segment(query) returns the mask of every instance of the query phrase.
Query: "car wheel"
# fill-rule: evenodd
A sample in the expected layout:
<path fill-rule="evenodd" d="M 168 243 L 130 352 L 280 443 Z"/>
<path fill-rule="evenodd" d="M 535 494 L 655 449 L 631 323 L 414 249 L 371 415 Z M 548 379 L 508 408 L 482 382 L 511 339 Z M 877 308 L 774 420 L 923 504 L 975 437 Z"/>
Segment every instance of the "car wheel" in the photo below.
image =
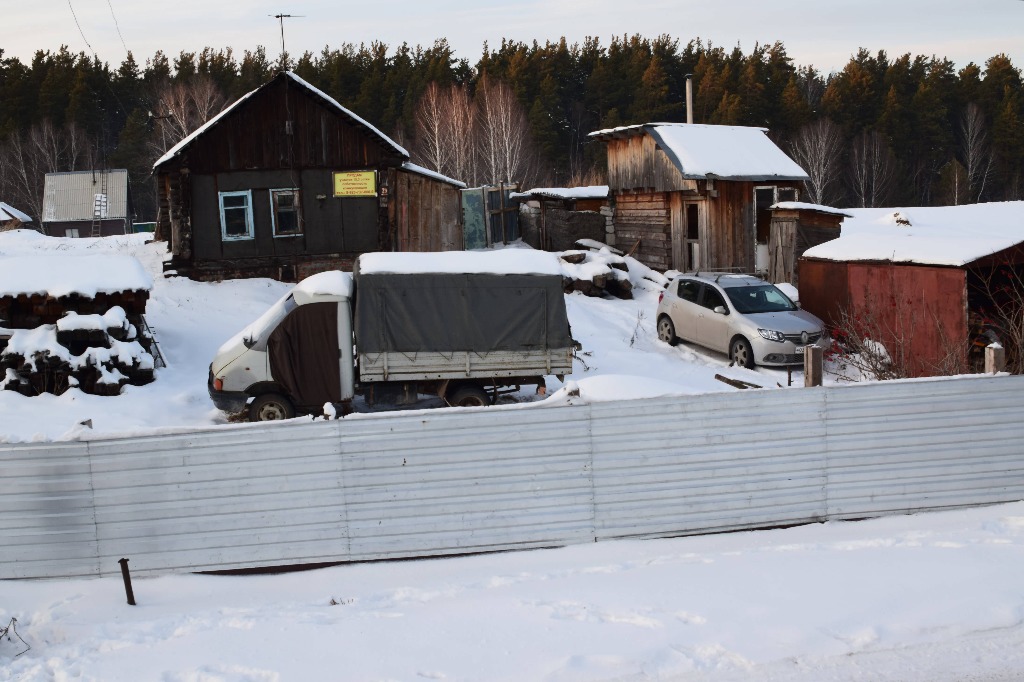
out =
<path fill-rule="evenodd" d="M 755 365 L 753 351 L 749 341 L 743 337 L 738 337 L 732 341 L 730 348 L 730 358 L 735 364 L 749 369 L 753 369 Z"/>
<path fill-rule="evenodd" d="M 471 385 L 463 385 L 457 388 L 449 394 L 448 401 L 449 405 L 461 407 L 477 407 L 491 405 L 490 397 L 487 392 L 477 385 L 469 384 Z"/>
<path fill-rule="evenodd" d="M 671 346 L 677 345 L 678 341 L 672 320 L 666 315 L 662 315 L 659 319 L 657 325 L 658 338 L 664 342 Z"/>
<path fill-rule="evenodd" d="M 249 407 L 249 420 L 253 422 L 289 419 L 295 416 L 295 410 L 290 400 L 281 394 L 273 393 L 267 393 L 256 397 Z"/>

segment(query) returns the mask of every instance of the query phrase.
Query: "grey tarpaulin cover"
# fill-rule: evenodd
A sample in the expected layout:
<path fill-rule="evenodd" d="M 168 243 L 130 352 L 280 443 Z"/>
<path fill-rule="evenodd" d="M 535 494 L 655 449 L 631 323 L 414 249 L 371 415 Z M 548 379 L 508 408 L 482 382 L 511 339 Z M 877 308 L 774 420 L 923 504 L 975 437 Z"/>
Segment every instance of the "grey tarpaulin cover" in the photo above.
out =
<path fill-rule="evenodd" d="M 356 345 L 361 353 L 435 351 L 439 352 L 466 351 L 477 352 L 558 349 L 572 346 L 562 287 L 561 277 L 552 275 L 444 274 L 356 274 Z"/>

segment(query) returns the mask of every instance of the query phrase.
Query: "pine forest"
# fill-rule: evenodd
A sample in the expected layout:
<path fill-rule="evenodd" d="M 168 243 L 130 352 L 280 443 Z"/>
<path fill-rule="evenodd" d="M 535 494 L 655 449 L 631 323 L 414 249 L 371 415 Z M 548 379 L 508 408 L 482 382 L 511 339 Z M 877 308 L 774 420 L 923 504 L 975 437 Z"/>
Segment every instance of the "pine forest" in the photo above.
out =
<path fill-rule="evenodd" d="M 264 83 L 284 66 L 402 144 L 419 164 L 474 186 L 509 181 L 528 187 L 604 184 L 604 147 L 588 141 L 588 133 L 605 128 L 649 122 L 686 121 L 686 80 L 692 78 L 694 123 L 760 126 L 810 174 L 802 200 L 839 207 L 942 205 L 1024 199 L 1024 90 L 1020 71 L 1003 53 L 961 68 L 940 56 L 892 55 L 860 48 L 840 71 L 824 74 L 809 65 L 796 65 L 782 43 L 727 49 L 695 39 L 684 44 L 666 34 L 652 39 L 636 35 L 601 41 L 485 44 L 476 64 L 459 58 L 443 38 L 429 47 L 348 44 L 294 57 L 270 58 L 263 49 L 236 54 L 229 48 L 168 56 L 159 52 L 140 64 L 130 52 L 118 66 L 66 49 L 37 51 L 29 64 L 0 54 L 0 198 L 40 219 L 44 174 L 53 171 L 128 168 L 138 221 L 156 219 L 151 165 L 164 151 L 244 94 Z"/>

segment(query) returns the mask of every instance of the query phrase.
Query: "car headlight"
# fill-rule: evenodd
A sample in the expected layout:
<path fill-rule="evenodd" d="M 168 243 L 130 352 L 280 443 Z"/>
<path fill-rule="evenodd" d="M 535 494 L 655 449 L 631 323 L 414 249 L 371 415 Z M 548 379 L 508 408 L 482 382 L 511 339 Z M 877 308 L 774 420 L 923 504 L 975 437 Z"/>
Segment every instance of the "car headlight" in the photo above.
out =
<path fill-rule="evenodd" d="M 785 337 L 783 333 L 774 330 L 764 329 L 759 328 L 758 331 L 761 337 L 765 338 L 765 339 L 777 342 L 785 342 Z"/>

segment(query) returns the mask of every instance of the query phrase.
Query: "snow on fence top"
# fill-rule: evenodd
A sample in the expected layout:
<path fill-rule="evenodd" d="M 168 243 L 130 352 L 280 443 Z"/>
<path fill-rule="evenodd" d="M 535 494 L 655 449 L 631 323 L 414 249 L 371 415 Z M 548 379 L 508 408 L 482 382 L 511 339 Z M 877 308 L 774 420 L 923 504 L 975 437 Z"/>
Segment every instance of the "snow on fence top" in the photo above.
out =
<path fill-rule="evenodd" d="M 509 198 L 516 199 L 545 198 L 566 200 L 577 199 L 604 199 L 608 197 L 609 191 L 609 185 L 602 185 L 598 186 L 589 186 L 565 188 L 544 187 L 534 188 L 520 192 L 511 193 Z"/>
<path fill-rule="evenodd" d="M 45 295 L 55 298 L 76 294 L 90 299 L 99 294 L 111 294 L 129 291 L 149 291 L 154 283 L 139 261 L 132 257 L 121 255 L 83 255 L 51 254 L 35 256 L 13 256 L 0 258 L 0 296 Z"/>
<path fill-rule="evenodd" d="M 518 274 L 562 275 L 562 269 L 556 254 L 528 249 L 510 248 L 492 251 L 458 251 L 427 253 L 371 253 L 360 256 L 358 262 L 358 272 L 363 275 L 372 274 L 495 274 L 499 275 Z"/>
<path fill-rule="evenodd" d="M 804 257 L 824 260 L 900 262 L 958 267 L 1024 242 L 1024 201 L 1016 201 L 942 207 L 851 209 L 846 211 L 853 216 L 844 220 L 841 237 L 811 248 L 804 253 Z"/>
<path fill-rule="evenodd" d="M 838 209 L 828 206 L 804 202 L 787 201 L 774 204 L 770 207 L 771 209 L 794 210 L 812 210 L 821 213 L 846 217 L 848 218 L 853 216 L 847 211 Z"/>

